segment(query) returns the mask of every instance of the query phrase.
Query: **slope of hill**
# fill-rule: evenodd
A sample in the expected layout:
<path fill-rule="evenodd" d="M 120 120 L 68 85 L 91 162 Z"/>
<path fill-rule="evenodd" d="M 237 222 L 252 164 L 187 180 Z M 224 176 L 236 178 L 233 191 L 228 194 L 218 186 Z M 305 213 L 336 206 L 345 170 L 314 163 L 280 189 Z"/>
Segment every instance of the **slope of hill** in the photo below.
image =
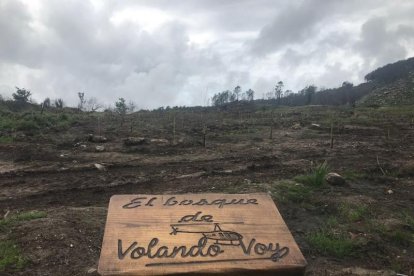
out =
<path fill-rule="evenodd" d="M 414 56 L 405 60 L 402 60 L 392 63 L 386 65 L 378 68 L 369 73 L 365 77 L 365 81 L 374 81 L 380 83 L 391 83 L 400 79 L 407 78 L 411 72 L 414 72 Z"/>
<path fill-rule="evenodd" d="M 373 106 L 396 105 L 414 105 L 414 72 L 409 72 L 411 73 L 407 76 L 399 79 L 389 83 L 375 83 L 374 87 L 371 93 L 362 98 L 359 103 L 366 106 Z"/>

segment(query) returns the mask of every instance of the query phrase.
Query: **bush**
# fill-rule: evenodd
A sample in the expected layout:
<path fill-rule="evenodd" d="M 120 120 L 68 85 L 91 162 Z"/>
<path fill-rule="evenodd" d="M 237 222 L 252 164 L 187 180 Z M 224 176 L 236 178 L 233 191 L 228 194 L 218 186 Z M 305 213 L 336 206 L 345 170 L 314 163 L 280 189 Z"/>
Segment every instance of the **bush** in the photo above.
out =
<path fill-rule="evenodd" d="M 54 129 L 52 130 L 59 131 L 67 128 L 75 121 L 71 117 L 66 114 L 58 114 L 60 115 L 53 114 L 33 115 L 30 113 L 26 113 L 22 114 L 5 114 L 0 117 L 0 131 L 4 131 L 8 132 L 18 130 L 16 131 L 35 132 L 47 128 Z"/>
<path fill-rule="evenodd" d="M 63 113 L 59 115 L 59 120 L 63 121 L 67 121 L 69 118 L 69 116 L 67 114 Z"/>
<path fill-rule="evenodd" d="M 328 166 L 326 161 L 323 162 L 323 163 L 316 166 L 311 169 L 311 173 L 307 175 L 303 175 L 295 177 L 294 180 L 300 183 L 318 187 L 322 186 L 325 182 L 325 176 L 327 175 L 328 171 Z"/>
<path fill-rule="evenodd" d="M 0 130 L 8 130 L 15 129 L 16 127 L 16 122 L 13 118 L 6 116 L 0 116 Z"/>
<path fill-rule="evenodd" d="M 36 122 L 29 120 L 21 120 L 23 121 L 19 121 L 16 128 L 18 130 L 25 131 L 29 131 L 38 130 L 40 128 L 38 124 Z"/>

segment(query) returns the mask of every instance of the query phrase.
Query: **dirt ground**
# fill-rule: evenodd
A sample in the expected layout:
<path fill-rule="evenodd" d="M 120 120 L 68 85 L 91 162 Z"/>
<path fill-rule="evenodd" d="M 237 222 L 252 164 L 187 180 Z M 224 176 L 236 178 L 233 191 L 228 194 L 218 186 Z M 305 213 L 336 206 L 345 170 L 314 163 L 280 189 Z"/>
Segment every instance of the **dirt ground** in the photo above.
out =
<path fill-rule="evenodd" d="M 115 118 L 101 118 L 98 128 L 95 117 L 88 117 L 74 125 L 62 134 L 49 131 L 27 135 L 23 133 L 11 143 L 0 143 L 0 215 L 10 217 L 29 211 L 43 211 L 47 215 L 39 218 L 18 221 L 0 231 L 0 239 L 14 241 L 26 263 L 20 269 L 9 265 L 0 275 L 95 275 L 99 257 L 109 199 L 113 194 L 161 194 L 222 192 L 231 193 L 266 192 L 270 193 L 308 262 L 307 275 L 393 275 L 397 273 L 414 276 L 414 128 L 413 123 L 414 111 L 401 113 L 394 109 L 360 109 L 353 110 L 318 107 L 303 108 L 286 108 L 269 111 L 238 112 L 175 114 L 155 114 L 133 115 L 121 127 Z M 347 181 L 344 185 L 325 185 L 315 188 L 304 188 L 295 177 L 308 174 L 313 167 L 326 160 L 330 171 L 340 173 Z M 125 146 L 122 140 L 129 136 L 165 139 L 169 142 L 155 141 L 133 146 Z M 87 134 L 99 132 L 108 139 L 106 143 L 94 143 L 87 140 Z M 104 145 L 104 152 L 96 151 L 96 145 Z M 206 132 L 206 147 L 203 146 L 203 132 Z M 331 122 L 334 140 L 331 148 Z M 342 246 L 346 249 L 340 252 L 334 249 Z M 101 170 L 97 169 L 95 163 L 105 167 Z"/>

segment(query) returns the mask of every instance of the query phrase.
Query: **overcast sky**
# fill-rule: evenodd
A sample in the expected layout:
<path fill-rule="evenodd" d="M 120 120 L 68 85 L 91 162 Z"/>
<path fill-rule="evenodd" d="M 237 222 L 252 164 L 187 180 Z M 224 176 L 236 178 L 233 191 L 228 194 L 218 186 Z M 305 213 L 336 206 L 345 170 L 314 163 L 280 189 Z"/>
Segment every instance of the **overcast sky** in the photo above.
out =
<path fill-rule="evenodd" d="M 16 86 L 31 89 L 34 100 L 39 101 L 45 97 L 62 98 L 68 105 L 76 105 L 78 91 L 85 92 L 87 98 L 96 97 L 107 106 L 120 97 L 135 101 L 139 108 L 151 108 L 169 105 L 205 105 L 213 94 L 240 85 L 243 91 L 252 88 L 256 93 L 256 99 L 271 90 L 279 80 L 283 80 L 286 89 L 298 90 L 312 83 L 320 87 L 338 87 L 346 80 L 356 84 L 361 82 L 365 74 L 379 66 L 414 55 L 414 1 L 382 0 L 303 0 L 236 0 L 116 0 L 110 1 L 66 0 L 36 1 L 0 0 L 0 95 L 10 96 Z"/>

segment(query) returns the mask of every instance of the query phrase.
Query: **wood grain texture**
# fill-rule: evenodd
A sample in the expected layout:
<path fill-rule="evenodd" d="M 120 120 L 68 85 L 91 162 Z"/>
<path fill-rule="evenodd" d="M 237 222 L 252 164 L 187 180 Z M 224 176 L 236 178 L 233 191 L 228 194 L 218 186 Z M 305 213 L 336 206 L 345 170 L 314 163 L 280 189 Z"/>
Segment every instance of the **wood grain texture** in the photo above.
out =
<path fill-rule="evenodd" d="M 102 275 L 204 275 L 208 274 L 229 275 L 301 275 L 304 271 L 306 264 L 305 260 L 270 196 L 266 194 L 186 194 L 184 195 L 115 195 L 110 200 L 104 237 L 98 271 Z"/>

